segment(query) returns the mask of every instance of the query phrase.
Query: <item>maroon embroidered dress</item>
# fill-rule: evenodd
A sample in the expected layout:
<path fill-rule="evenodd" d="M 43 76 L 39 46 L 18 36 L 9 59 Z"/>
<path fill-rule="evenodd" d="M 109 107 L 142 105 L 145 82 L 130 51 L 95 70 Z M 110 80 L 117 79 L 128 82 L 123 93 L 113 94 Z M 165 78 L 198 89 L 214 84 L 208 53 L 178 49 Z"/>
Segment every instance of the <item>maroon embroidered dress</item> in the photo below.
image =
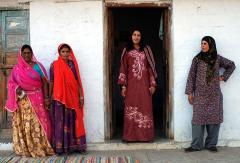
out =
<path fill-rule="evenodd" d="M 149 61 L 149 56 L 143 51 L 139 51 L 135 49 L 126 52 L 125 48 L 121 60 L 120 73 L 118 81 L 118 84 L 127 86 L 126 96 L 124 100 L 125 104 L 124 113 L 123 140 L 128 141 L 150 141 L 154 139 L 154 126 L 153 119 L 152 100 L 152 96 L 150 93 L 149 88 L 152 86 L 156 86 L 155 76 L 154 75 L 155 71 L 151 68 L 155 66 L 155 65 L 151 67 Z M 153 60 L 151 51 L 149 47 L 148 48 L 149 52 Z"/>

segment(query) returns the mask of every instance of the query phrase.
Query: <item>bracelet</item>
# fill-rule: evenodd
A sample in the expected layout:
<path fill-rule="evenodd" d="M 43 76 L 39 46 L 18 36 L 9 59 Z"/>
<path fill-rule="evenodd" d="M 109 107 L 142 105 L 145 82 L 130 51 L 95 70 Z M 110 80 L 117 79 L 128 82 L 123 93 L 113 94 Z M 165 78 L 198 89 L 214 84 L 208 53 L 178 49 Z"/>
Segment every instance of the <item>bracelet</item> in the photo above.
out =
<path fill-rule="evenodd" d="M 26 94 L 22 89 L 21 95 L 18 96 L 21 100 Z"/>

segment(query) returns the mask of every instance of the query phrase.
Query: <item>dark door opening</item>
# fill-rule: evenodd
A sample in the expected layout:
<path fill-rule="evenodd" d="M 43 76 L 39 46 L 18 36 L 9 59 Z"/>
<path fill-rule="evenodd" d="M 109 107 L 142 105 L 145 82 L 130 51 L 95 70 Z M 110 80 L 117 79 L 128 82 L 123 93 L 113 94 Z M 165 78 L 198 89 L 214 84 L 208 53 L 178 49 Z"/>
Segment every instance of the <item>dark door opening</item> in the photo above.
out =
<path fill-rule="evenodd" d="M 111 35 L 110 52 L 111 50 L 110 63 L 110 80 L 111 84 L 110 88 L 112 100 L 111 102 L 112 106 L 111 132 L 112 138 L 121 138 L 123 129 L 123 110 L 124 106 L 123 99 L 120 94 L 120 88 L 117 83 L 119 73 L 120 59 L 122 51 L 127 42 L 129 36 L 129 32 L 132 27 L 136 26 L 141 27 L 146 42 L 151 48 L 154 54 L 156 64 L 156 68 L 158 76 L 157 85 L 157 89 L 153 97 L 153 110 L 154 116 L 155 134 L 156 138 L 163 137 L 167 137 L 167 128 L 166 130 L 167 122 L 167 117 L 166 119 L 167 111 L 167 103 L 166 105 L 167 97 L 167 73 L 168 69 L 166 63 L 167 57 L 166 50 L 164 50 L 164 41 L 166 36 L 164 34 L 165 29 L 164 20 L 164 9 L 158 8 L 114 8 L 110 10 L 109 15 L 111 16 L 109 24 L 110 28 L 108 30 Z"/>

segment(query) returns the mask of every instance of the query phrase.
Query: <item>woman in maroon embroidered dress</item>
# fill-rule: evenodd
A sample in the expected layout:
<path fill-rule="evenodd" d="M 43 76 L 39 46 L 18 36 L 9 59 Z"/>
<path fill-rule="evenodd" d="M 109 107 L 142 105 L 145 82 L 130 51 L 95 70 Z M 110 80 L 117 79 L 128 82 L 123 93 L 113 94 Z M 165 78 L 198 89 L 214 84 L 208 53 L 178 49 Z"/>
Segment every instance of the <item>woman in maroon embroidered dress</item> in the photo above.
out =
<path fill-rule="evenodd" d="M 152 95 L 155 91 L 156 86 L 156 82 L 155 80 L 157 76 L 155 69 L 155 64 L 152 52 L 149 46 L 144 45 L 140 29 L 135 29 L 132 33 L 130 40 L 127 47 L 123 49 L 121 60 L 120 72 L 118 82 L 119 85 L 121 85 L 121 93 L 124 98 L 125 105 L 124 112 L 123 140 L 128 142 L 133 141 L 152 141 L 154 138 L 154 125 L 153 121 L 152 100 Z"/>

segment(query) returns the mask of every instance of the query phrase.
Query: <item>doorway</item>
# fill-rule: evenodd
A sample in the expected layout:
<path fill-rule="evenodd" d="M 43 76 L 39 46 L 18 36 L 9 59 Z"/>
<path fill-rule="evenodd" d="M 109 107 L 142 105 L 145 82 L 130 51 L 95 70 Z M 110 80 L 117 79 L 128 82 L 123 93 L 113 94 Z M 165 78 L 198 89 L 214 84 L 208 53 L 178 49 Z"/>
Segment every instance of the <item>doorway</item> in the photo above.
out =
<path fill-rule="evenodd" d="M 145 41 L 151 48 L 153 52 L 156 65 L 156 70 L 158 75 L 157 84 L 157 89 L 153 97 L 153 108 L 155 131 L 156 138 L 170 138 L 169 131 L 170 111 L 168 103 L 169 86 L 168 79 L 169 74 L 168 61 L 168 54 L 169 52 L 167 48 L 169 47 L 168 40 L 168 24 L 169 20 L 168 13 L 168 9 L 164 8 L 148 8 L 140 7 L 138 8 L 107 8 L 107 21 L 106 42 L 107 44 L 105 48 L 107 52 L 105 69 L 108 75 L 107 79 L 108 87 L 106 94 L 108 98 L 108 106 L 106 110 L 106 116 L 105 120 L 107 121 L 106 132 L 106 139 L 121 139 L 123 130 L 123 112 L 124 104 L 120 92 L 120 88 L 117 83 L 119 73 L 120 61 L 122 50 L 125 46 L 130 35 L 130 31 L 132 27 L 141 27 Z"/>

